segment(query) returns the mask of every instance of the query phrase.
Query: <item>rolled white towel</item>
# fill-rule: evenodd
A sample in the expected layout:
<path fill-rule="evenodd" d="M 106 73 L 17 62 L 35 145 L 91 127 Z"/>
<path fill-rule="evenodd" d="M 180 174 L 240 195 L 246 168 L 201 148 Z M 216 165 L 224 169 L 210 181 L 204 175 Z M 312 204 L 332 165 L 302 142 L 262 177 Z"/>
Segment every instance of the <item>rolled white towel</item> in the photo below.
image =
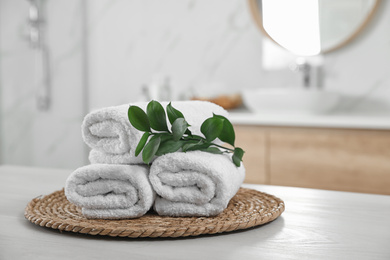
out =
<path fill-rule="evenodd" d="M 119 106 L 103 108 L 92 112 L 85 116 L 82 126 L 82 135 L 85 142 L 92 150 L 89 156 L 91 163 L 129 164 L 143 163 L 141 154 L 135 158 L 135 149 L 143 133 L 132 126 L 128 119 L 128 112 L 129 104 Z M 229 113 L 218 105 L 205 101 L 173 101 L 172 106 L 182 112 L 187 121 L 191 125 L 189 128 L 193 134 L 201 135 L 200 127 L 204 120 L 212 116 L 213 113 L 227 117 Z M 147 102 L 141 103 L 133 103 L 146 111 Z M 166 109 L 167 102 L 160 102 Z M 167 119 L 168 127 L 170 125 Z"/>
<path fill-rule="evenodd" d="M 110 154 L 94 149 L 92 149 L 89 154 L 89 161 L 93 164 L 105 163 L 108 164 L 143 164 L 142 158 L 141 156 L 135 157 L 134 154 L 132 155 L 128 152 L 121 154 Z"/>
<path fill-rule="evenodd" d="M 180 152 L 167 154 L 157 158 L 152 164 L 149 177 L 152 185 L 158 196 L 157 197 L 154 205 L 154 209 L 159 215 L 178 216 L 213 216 L 222 212 L 227 206 L 231 198 L 236 194 L 244 180 L 245 174 L 245 169 L 243 165 L 236 167 L 232 162 L 229 156 L 196 151 L 184 153 Z"/>
<path fill-rule="evenodd" d="M 98 164 L 92 164 L 77 169 L 68 177 L 65 187 L 65 195 L 70 202 L 82 208 L 82 214 L 88 218 L 113 219 L 136 218 L 145 214 L 152 206 L 155 199 L 155 194 L 148 179 L 149 167 L 145 165 L 120 165 Z"/>

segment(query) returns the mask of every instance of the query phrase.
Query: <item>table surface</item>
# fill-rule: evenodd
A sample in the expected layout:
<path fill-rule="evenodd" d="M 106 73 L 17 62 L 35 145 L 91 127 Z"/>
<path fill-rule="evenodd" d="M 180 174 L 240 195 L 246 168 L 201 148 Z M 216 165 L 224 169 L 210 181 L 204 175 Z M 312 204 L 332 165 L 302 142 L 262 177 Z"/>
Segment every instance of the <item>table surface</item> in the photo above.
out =
<path fill-rule="evenodd" d="M 245 186 L 272 194 L 284 200 L 287 207 L 282 216 L 268 224 L 247 230 L 219 234 L 185 238 L 134 239 L 130 238 L 114 238 L 99 236 L 92 236 L 54 230 L 34 225 L 24 218 L 24 208 L 32 198 L 50 193 L 63 187 L 70 170 L 47 169 L 9 166 L 0 166 L 0 259 L 119 259 L 197 259 L 390 259 L 390 196 L 331 191 L 262 185 L 243 185 Z"/>

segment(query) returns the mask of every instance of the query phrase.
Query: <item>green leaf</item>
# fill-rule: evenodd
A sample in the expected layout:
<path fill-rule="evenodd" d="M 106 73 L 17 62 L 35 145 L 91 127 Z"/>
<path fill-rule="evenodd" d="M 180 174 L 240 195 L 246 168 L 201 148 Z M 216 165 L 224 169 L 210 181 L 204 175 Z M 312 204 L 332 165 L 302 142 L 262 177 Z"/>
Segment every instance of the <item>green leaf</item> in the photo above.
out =
<path fill-rule="evenodd" d="M 185 142 L 180 141 L 168 140 L 164 142 L 161 142 L 159 148 L 156 153 L 157 156 L 160 156 L 167 153 L 172 153 L 177 151 L 181 148 L 184 143 Z"/>
<path fill-rule="evenodd" d="M 216 147 L 209 147 L 205 149 L 201 149 L 201 151 L 207 152 L 215 154 L 223 154 L 223 152 L 219 149 Z"/>
<path fill-rule="evenodd" d="M 201 140 L 205 141 L 207 140 L 203 137 L 198 135 L 192 135 L 191 137 L 192 139 L 196 139 L 200 141 Z"/>
<path fill-rule="evenodd" d="M 173 137 L 171 133 L 160 133 L 156 135 L 160 136 L 161 140 L 161 142 L 164 142 L 168 140 L 172 140 Z"/>
<path fill-rule="evenodd" d="M 190 148 L 196 145 L 202 144 L 202 142 L 200 141 L 187 141 L 186 139 L 186 143 L 182 146 L 182 151 L 185 152 Z"/>
<path fill-rule="evenodd" d="M 187 129 L 188 125 L 189 126 L 185 119 L 183 118 L 177 118 L 173 123 L 171 128 L 173 136 L 173 140 L 176 141 L 180 140 L 180 139 L 183 135 Z"/>
<path fill-rule="evenodd" d="M 206 119 L 201 126 L 201 131 L 204 135 L 207 141 L 210 142 L 214 140 L 221 134 L 223 127 L 223 120 L 217 117 L 213 117 Z"/>
<path fill-rule="evenodd" d="M 171 101 L 167 106 L 167 112 L 168 118 L 171 124 L 173 124 L 174 123 L 176 119 L 180 118 L 184 118 L 183 114 L 178 110 L 174 108 L 171 104 Z"/>
<path fill-rule="evenodd" d="M 237 147 L 234 150 L 234 152 L 232 158 L 234 164 L 238 167 L 239 167 L 242 160 L 243 154 L 244 156 L 244 152 L 241 148 Z"/>
<path fill-rule="evenodd" d="M 236 147 L 234 150 L 227 148 L 220 150 L 211 142 L 217 138 L 222 141 L 229 144 L 234 147 L 235 139 L 235 135 L 233 126 L 228 119 L 220 115 L 215 115 L 205 120 L 201 126 L 201 132 L 205 136 L 193 135 L 188 128 L 190 126 L 186 121 L 182 113 L 176 109 L 169 103 L 166 108 L 167 114 L 165 113 L 164 109 L 160 103 L 156 101 L 151 101 L 147 106 L 146 113 L 140 108 L 136 106 L 130 106 L 128 112 L 129 121 L 138 130 L 145 132 L 141 138 L 135 150 L 136 157 L 142 152 L 142 158 L 145 163 L 149 164 L 154 157 L 169 153 L 175 152 L 181 149 L 184 152 L 197 150 L 217 154 L 229 153 L 233 152 L 232 161 L 236 166 L 240 166 L 244 152 L 241 148 Z M 167 125 L 167 115 L 172 127 L 170 132 Z M 152 129 L 160 132 L 152 132 Z"/>
<path fill-rule="evenodd" d="M 234 148 L 235 136 L 235 132 L 233 126 L 230 121 L 226 118 L 220 115 L 215 115 L 215 114 L 212 116 L 220 119 L 223 120 L 223 128 L 218 137 L 221 141 L 225 142 L 233 146 Z"/>
<path fill-rule="evenodd" d="M 201 144 L 196 144 L 192 146 L 186 147 L 186 151 L 190 151 L 201 150 L 206 149 L 211 145 L 213 144 L 211 143 L 199 143 Z"/>
<path fill-rule="evenodd" d="M 145 132 L 141 138 L 135 150 L 135 156 L 138 156 L 140 152 L 141 152 L 145 145 L 149 136 L 150 136 L 150 133 L 149 132 Z"/>
<path fill-rule="evenodd" d="M 192 135 L 191 131 L 187 128 L 185 132 L 185 134 L 189 135 L 188 136 L 192 137 Z"/>
<path fill-rule="evenodd" d="M 149 132 L 151 131 L 150 127 L 150 123 L 148 117 L 144 111 L 140 108 L 136 106 L 130 106 L 128 110 L 128 117 L 130 122 L 133 126 L 135 128 L 138 130 L 145 132 Z"/>
<path fill-rule="evenodd" d="M 143 161 L 148 165 L 155 155 L 159 147 L 161 139 L 160 140 L 160 136 L 156 135 L 151 138 L 144 148 L 143 152 L 142 153 L 142 157 Z"/>
<path fill-rule="evenodd" d="M 168 129 L 166 119 L 166 115 L 164 109 L 160 103 L 156 101 L 153 100 L 148 103 L 147 108 L 147 115 L 148 115 L 151 128 L 158 131 L 168 131 Z"/>

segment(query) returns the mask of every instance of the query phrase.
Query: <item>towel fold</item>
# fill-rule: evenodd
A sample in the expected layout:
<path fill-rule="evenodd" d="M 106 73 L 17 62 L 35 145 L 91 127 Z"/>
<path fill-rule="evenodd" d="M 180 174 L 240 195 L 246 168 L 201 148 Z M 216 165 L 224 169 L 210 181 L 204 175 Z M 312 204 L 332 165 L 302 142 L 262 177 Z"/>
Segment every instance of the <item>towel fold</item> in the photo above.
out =
<path fill-rule="evenodd" d="M 143 163 L 141 154 L 135 158 L 135 149 L 143 133 L 132 126 L 128 119 L 128 112 L 129 104 L 119 106 L 109 107 L 94 111 L 88 114 L 84 119 L 82 126 L 82 135 L 85 142 L 92 149 L 89 156 L 91 163 L 132 164 Z M 201 135 L 200 126 L 204 120 L 212 116 L 213 113 L 227 117 L 229 113 L 221 107 L 212 103 L 205 101 L 173 101 L 172 106 L 182 112 L 187 121 L 191 125 L 189 128 L 194 134 Z M 133 103 L 145 111 L 147 105 L 146 101 L 141 103 Z M 168 103 L 162 102 L 164 109 Z"/>
<path fill-rule="evenodd" d="M 68 177 L 65 187 L 65 195 L 70 202 L 82 208 L 82 214 L 88 218 L 116 219 L 131 218 L 136 218 L 145 214 L 152 206 L 155 199 L 155 194 L 148 179 L 149 167 L 144 165 L 120 165 L 98 164 L 92 164 L 77 169 Z"/>
<path fill-rule="evenodd" d="M 245 175 L 245 169 L 243 165 L 236 167 L 232 162 L 230 156 L 197 151 L 184 153 L 180 152 L 167 154 L 157 158 L 152 164 L 149 177 L 152 185 L 158 196 L 157 197 L 154 205 L 154 209 L 159 215 L 178 216 L 213 216 L 222 212 L 227 206 L 230 200 L 237 192 L 243 182 Z"/>

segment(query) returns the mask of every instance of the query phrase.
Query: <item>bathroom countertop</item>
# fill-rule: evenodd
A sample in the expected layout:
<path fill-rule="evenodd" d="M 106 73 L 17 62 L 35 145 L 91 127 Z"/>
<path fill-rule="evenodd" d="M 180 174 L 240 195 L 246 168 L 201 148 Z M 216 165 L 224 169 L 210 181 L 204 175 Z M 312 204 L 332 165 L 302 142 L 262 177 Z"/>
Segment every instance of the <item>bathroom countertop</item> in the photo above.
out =
<path fill-rule="evenodd" d="M 232 124 L 243 125 L 275 126 L 300 127 L 309 127 L 332 128 L 368 129 L 389 130 L 390 128 L 390 115 L 381 115 L 356 113 L 334 114 L 312 115 L 280 114 L 254 113 L 244 109 L 230 111 L 229 117 Z"/>
<path fill-rule="evenodd" d="M 185 238 L 136 239 L 86 235 L 70 232 L 60 231 L 35 225 L 24 218 L 24 209 L 30 200 L 42 194 L 47 194 L 62 188 L 71 170 L 50 169 L 12 166 L 0 166 L 0 221 L 1 225 L 0 246 L 0 259 L 153 259 L 352 259 L 390 259 L 389 238 L 390 223 L 388 219 L 390 212 L 390 196 L 287 187 L 263 185 L 244 185 L 245 187 L 254 189 L 280 197 L 286 203 L 286 210 L 281 216 L 271 223 L 251 229 L 228 233 Z"/>

